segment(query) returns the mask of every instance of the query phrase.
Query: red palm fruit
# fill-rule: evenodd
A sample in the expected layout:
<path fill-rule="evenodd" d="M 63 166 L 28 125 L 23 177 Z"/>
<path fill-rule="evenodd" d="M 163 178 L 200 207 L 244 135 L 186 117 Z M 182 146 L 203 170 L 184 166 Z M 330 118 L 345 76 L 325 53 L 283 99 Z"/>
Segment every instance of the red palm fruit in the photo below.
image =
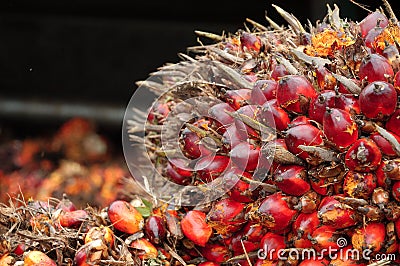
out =
<path fill-rule="evenodd" d="M 214 262 L 208 261 L 204 261 L 206 262 L 201 262 L 201 263 L 197 265 L 199 266 L 219 266 L 220 264 Z"/>
<path fill-rule="evenodd" d="M 165 175 L 173 182 L 180 185 L 189 185 L 192 179 L 192 172 L 190 171 L 184 170 L 182 169 L 178 170 L 176 166 L 175 166 L 170 162 L 168 162 L 165 169 Z"/>
<path fill-rule="evenodd" d="M 166 223 L 167 228 L 170 235 L 177 239 L 181 239 L 184 237 L 180 223 L 177 211 L 172 209 L 167 209 L 165 213 L 165 217 Z"/>
<path fill-rule="evenodd" d="M 115 229 L 128 234 L 133 234 L 143 229 L 144 223 L 144 218 L 130 203 L 123 200 L 116 200 L 109 205 L 108 210 L 108 216 Z"/>
<path fill-rule="evenodd" d="M 340 93 L 335 99 L 335 107 L 339 109 L 347 111 L 352 114 L 360 114 L 361 112 L 359 101 L 353 94 L 346 94 Z"/>
<path fill-rule="evenodd" d="M 262 107 L 261 111 L 258 116 L 258 120 L 264 124 L 270 127 L 275 128 L 280 131 L 281 131 L 285 130 L 288 126 L 290 122 L 290 118 L 287 112 L 282 108 L 277 105 L 277 101 L 278 100 L 274 99 L 268 101 L 262 105 Z"/>
<path fill-rule="evenodd" d="M 337 241 L 340 236 L 340 234 L 338 234 L 337 229 L 331 226 L 327 225 L 322 225 L 313 231 L 310 238 L 312 244 L 314 249 L 318 252 L 324 251 L 327 253 L 328 250 L 330 250 L 332 254 L 339 250 L 338 241 Z"/>
<path fill-rule="evenodd" d="M 335 108 L 331 108 L 326 110 L 323 120 L 323 130 L 325 135 L 330 142 L 336 147 L 340 150 L 342 150 L 348 147 L 355 142 L 358 138 L 358 127 L 351 117 L 349 112 Z"/>
<path fill-rule="evenodd" d="M 329 186 L 326 185 L 326 179 L 324 179 L 310 178 L 310 182 L 309 180 L 312 189 L 320 195 L 321 195 L 325 196 L 329 194 Z"/>
<path fill-rule="evenodd" d="M 227 170 L 221 178 L 223 178 L 226 188 L 228 189 L 227 193 L 231 199 L 235 200 L 235 201 L 244 203 L 248 203 L 253 201 L 252 197 L 253 197 L 254 192 L 250 190 L 250 184 L 240 179 L 242 177 L 249 179 L 252 179 L 252 175 L 250 173 L 242 171 L 237 168 L 232 168 Z"/>
<path fill-rule="evenodd" d="M 221 133 L 222 134 L 224 133 L 226 128 L 234 122 L 234 118 L 226 112 L 232 112 L 236 111 L 227 103 L 223 102 L 214 105 L 209 109 L 208 114 L 211 119 L 211 121 L 213 128 L 216 128 L 217 132 Z"/>
<path fill-rule="evenodd" d="M 370 135 L 370 139 L 374 141 L 379 148 L 382 154 L 388 157 L 396 157 L 397 155 L 396 151 L 393 148 L 393 147 L 388 140 L 387 140 L 378 133 L 374 133 Z M 389 134 L 392 135 L 400 144 L 400 137 L 397 135 L 388 131 Z"/>
<path fill-rule="evenodd" d="M 281 254 L 282 250 L 286 248 L 285 237 L 271 232 L 267 232 L 261 240 L 261 247 L 266 256 L 266 259 L 271 260 L 278 260 L 278 254 Z"/>
<path fill-rule="evenodd" d="M 380 81 L 376 81 L 369 84 L 362 90 L 359 97 L 360 107 L 363 114 L 368 118 L 381 120 L 393 114 L 396 109 L 397 103 L 397 93 L 393 86 L 389 83 Z"/>
<path fill-rule="evenodd" d="M 294 240 L 294 246 L 297 248 L 310 248 L 312 245 L 310 239 L 309 241 L 309 236 L 311 236 L 314 231 L 319 227 L 321 223 L 318 217 L 317 211 L 309 214 L 304 213 L 300 213 L 292 225 L 292 233 L 293 231 L 295 242 Z M 295 241 L 297 240 L 302 240 L 306 240 L 301 242 Z M 304 242 L 308 242 L 306 246 L 304 246 Z"/>
<path fill-rule="evenodd" d="M 375 142 L 367 138 L 361 138 L 354 142 L 354 144 L 350 147 L 346 153 L 345 158 L 345 165 L 351 170 L 363 172 L 369 172 L 375 170 L 379 165 L 381 163 L 382 155 L 379 148 L 375 143 Z"/>
<path fill-rule="evenodd" d="M 400 239 L 400 219 L 398 219 L 394 222 L 396 234 L 399 239 Z"/>
<path fill-rule="evenodd" d="M 89 217 L 88 213 L 84 210 L 74 210 L 76 211 L 62 212 L 59 217 L 59 222 L 61 226 L 69 228 L 75 228 L 79 227 L 82 223 L 84 221 L 88 219 Z"/>
<path fill-rule="evenodd" d="M 252 172 L 253 171 L 257 168 L 259 160 L 260 154 L 260 147 L 250 144 L 247 142 L 243 142 L 239 144 L 232 148 L 229 154 L 232 161 L 238 168 L 244 171 L 248 171 Z"/>
<path fill-rule="evenodd" d="M 249 51 L 249 52 L 253 51 L 258 53 L 260 51 L 262 44 L 260 38 L 254 34 L 244 31 L 242 31 L 240 37 L 240 42 L 241 48 L 245 51 Z"/>
<path fill-rule="evenodd" d="M 386 189 L 390 186 L 391 186 L 392 181 L 390 177 L 389 179 L 390 174 L 386 171 L 390 164 L 390 161 L 388 160 L 382 160 L 382 161 L 378 167 L 375 172 L 377 180 L 377 185 L 381 187 Z"/>
<path fill-rule="evenodd" d="M 215 156 L 207 156 L 200 159 L 197 163 L 195 167 L 195 170 L 199 179 L 205 182 L 209 182 L 213 180 L 222 174 L 230 163 L 230 158 L 227 156 L 221 155 L 217 155 Z"/>
<path fill-rule="evenodd" d="M 398 48 L 393 44 L 388 44 L 390 45 L 385 45 L 385 46 L 381 54 L 386 58 L 388 59 L 392 66 L 396 66 L 396 62 L 398 57 L 400 54 Z M 379 45 L 375 45 L 378 46 L 379 49 Z"/>
<path fill-rule="evenodd" d="M 318 65 L 315 70 L 316 75 L 317 79 L 318 86 L 319 86 L 321 90 L 332 90 L 336 87 L 337 81 L 336 79 L 329 70 L 325 67 L 321 65 Z"/>
<path fill-rule="evenodd" d="M 229 126 L 223 134 L 222 142 L 230 148 L 232 148 L 241 143 L 245 141 L 247 141 L 248 138 L 246 125 L 242 122 L 238 120 L 237 119 L 234 123 Z"/>
<path fill-rule="evenodd" d="M 288 75 L 281 78 L 278 83 L 277 94 L 276 93 L 277 102 L 281 107 L 290 112 L 301 114 L 306 114 L 309 108 L 309 104 L 311 100 L 317 97 L 317 94 L 315 89 L 309 81 L 304 76 L 296 75 Z"/>
<path fill-rule="evenodd" d="M 328 196 L 322 199 L 318 211 L 318 216 L 321 220 L 324 225 L 328 225 L 332 227 L 332 228 L 341 229 L 356 225 L 358 221 L 358 218 L 355 211 L 347 205 L 336 200 L 334 196 Z"/>
<path fill-rule="evenodd" d="M 195 244 L 204 247 L 208 241 L 212 234 L 212 227 L 206 223 L 206 214 L 198 210 L 192 210 L 188 211 L 181 221 L 181 226 L 183 234 L 190 240 Z"/>
<path fill-rule="evenodd" d="M 289 128 L 286 132 L 285 140 L 288 150 L 297 156 L 305 160 L 310 159 L 310 155 L 306 152 L 299 148 L 299 145 L 312 146 L 318 146 L 323 144 L 322 133 L 318 128 L 310 124 L 306 124 L 304 125 L 300 125 Z"/>
<path fill-rule="evenodd" d="M 238 110 L 241 106 L 247 105 L 251 97 L 251 90 L 249 89 L 240 89 L 236 90 L 232 90 L 226 91 L 222 98 L 223 98 L 225 102 L 229 104 L 234 110 Z"/>
<path fill-rule="evenodd" d="M 372 252 L 378 252 L 381 248 L 385 240 L 386 234 L 386 229 L 384 223 L 377 223 L 373 222 L 365 225 L 360 228 L 356 229 L 352 237 L 352 244 L 354 248 L 360 251 L 368 249 Z"/>
<path fill-rule="evenodd" d="M 278 83 L 274 80 L 259 80 L 257 81 L 256 81 L 252 90 L 251 95 L 250 102 L 253 104 L 263 105 L 265 102 L 276 98 L 276 92 L 278 85 Z"/>
<path fill-rule="evenodd" d="M 258 208 L 255 212 L 250 214 L 250 218 L 260 222 L 262 224 L 268 229 L 277 231 L 282 230 L 288 227 L 291 223 L 295 217 L 297 211 L 290 208 L 287 201 L 290 201 L 290 197 L 284 196 L 282 193 L 278 192 L 268 196 L 263 200 Z"/>
<path fill-rule="evenodd" d="M 201 254 L 206 260 L 211 261 L 216 263 L 220 263 L 224 262 L 230 258 L 231 258 L 231 251 L 225 246 L 220 244 L 214 243 L 207 243 L 204 248 L 203 246 L 199 249 Z"/>
<path fill-rule="evenodd" d="M 90 228 L 88 232 L 86 234 L 84 239 L 84 243 L 86 244 L 92 241 L 100 239 L 106 245 L 111 248 L 114 246 L 114 234 L 112 230 L 108 227 L 102 226 L 98 227 L 96 226 L 91 228 Z"/>
<path fill-rule="evenodd" d="M 353 94 L 349 90 L 344 84 L 339 82 L 338 88 L 338 92 L 344 94 Z M 350 80 L 352 81 L 352 82 L 359 86 L 360 86 L 360 80 L 354 78 Z"/>
<path fill-rule="evenodd" d="M 393 183 L 392 189 L 392 193 L 393 197 L 396 201 L 400 202 L 400 181 L 397 181 Z"/>
<path fill-rule="evenodd" d="M 308 113 L 309 114 L 309 118 L 321 124 L 322 124 L 323 120 L 323 117 L 327 107 L 331 108 L 335 107 L 335 101 L 336 95 L 335 91 L 331 90 L 325 90 L 321 92 L 320 92 L 317 97 L 310 102 L 310 105 Z"/>
<path fill-rule="evenodd" d="M 369 49 L 370 47 L 371 51 L 377 53 L 382 54 L 382 49 L 376 45 L 376 38 L 383 32 L 384 28 L 383 28 L 378 25 L 377 26 L 371 29 L 365 37 L 365 44 Z"/>
<path fill-rule="evenodd" d="M 385 125 L 385 129 L 399 136 L 400 136 L 400 109 L 397 109 L 390 117 L 386 123 Z"/>
<path fill-rule="evenodd" d="M 161 244 L 167 235 L 165 220 L 163 217 L 156 215 L 151 215 L 151 216 L 147 218 L 144 226 L 144 230 L 145 234 L 151 243 L 155 244 L 156 245 Z"/>
<path fill-rule="evenodd" d="M 27 249 L 27 248 L 26 244 L 23 243 L 19 243 L 15 248 L 13 251 L 14 254 L 18 256 L 22 256 L 23 254 Z"/>
<path fill-rule="evenodd" d="M 271 78 L 276 81 L 278 81 L 283 77 L 287 75 L 289 75 L 289 73 L 286 68 L 283 64 L 276 64 L 271 73 Z"/>
<path fill-rule="evenodd" d="M 390 78 L 394 78 L 394 73 L 391 65 L 389 61 L 384 57 L 378 54 L 369 54 L 363 59 L 360 65 L 359 70 L 359 78 L 362 80 L 366 79 L 370 83 L 377 81 L 386 81 Z"/>
<path fill-rule="evenodd" d="M 202 139 L 194 132 L 191 131 L 187 129 L 185 129 L 182 133 L 181 140 L 182 138 L 182 149 L 186 156 L 190 157 L 191 158 L 197 158 L 206 156 L 211 154 L 212 152 L 211 150 L 207 148 L 207 146 L 202 143 Z"/>
<path fill-rule="evenodd" d="M 158 251 L 156 247 L 150 242 L 147 239 L 143 238 L 133 240 L 129 246 L 134 249 L 134 253 L 142 260 L 153 259 L 157 258 L 158 254 Z"/>
<path fill-rule="evenodd" d="M 306 259 L 301 262 L 298 266 L 325 266 L 330 265 L 328 260 L 324 258 L 322 259 L 316 258 L 314 259 Z"/>
<path fill-rule="evenodd" d="M 395 74 L 393 82 L 394 89 L 395 88 L 398 95 L 400 94 L 400 71 L 399 71 Z"/>
<path fill-rule="evenodd" d="M 318 207 L 320 203 L 320 198 L 317 193 L 317 192 L 310 190 L 300 197 L 299 202 L 296 206 L 297 207 L 301 210 L 302 213 L 312 213 L 317 210 Z"/>
<path fill-rule="evenodd" d="M 371 173 L 361 173 L 352 171 L 348 171 L 344 179 L 343 188 L 345 194 L 349 196 L 354 198 L 358 198 L 369 199 L 377 185 L 375 176 Z"/>
<path fill-rule="evenodd" d="M 376 11 L 371 13 L 360 22 L 359 21 L 359 26 L 361 31 L 361 35 L 363 38 L 367 35 L 369 31 L 378 25 L 383 28 L 387 26 L 389 22 L 385 15 L 378 11 Z"/>
<path fill-rule="evenodd" d="M 239 230 L 244 223 L 246 222 L 245 218 L 245 214 L 244 210 L 245 204 L 235 201 L 229 198 L 224 199 L 220 200 L 213 205 L 211 209 L 207 215 L 207 219 L 208 223 L 218 234 L 223 235 L 229 235 Z"/>
<path fill-rule="evenodd" d="M 360 261 L 362 254 L 354 252 L 354 249 L 352 245 L 349 245 L 340 250 L 340 254 L 341 255 L 337 256 L 330 261 L 329 266 L 368 266 L 364 263 L 360 262 Z"/>
<path fill-rule="evenodd" d="M 65 212 L 71 211 L 75 211 L 76 210 L 76 206 L 75 205 L 68 197 L 66 193 L 64 193 L 62 198 L 58 204 L 56 205 L 55 209 L 58 210 L 60 209 L 64 211 Z"/>
<path fill-rule="evenodd" d="M 289 122 L 289 127 L 293 127 L 299 125 L 304 125 L 311 124 L 310 122 L 310 118 L 306 116 L 302 115 L 301 116 L 297 116 L 291 120 L 290 124 Z"/>
<path fill-rule="evenodd" d="M 45 265 L 48 266 L 56 266 L 57 264 L 49 257 L 44 253 L 40 251 L 36 250 L 32 250 L 25 254 L 24 255 L 24 264 L 22 265 L 31 266 Z"/>
<path fill-rule="evenodd" d="M 5 255 L 0 255 L 0 265 L 3 266 L 10 266 L 15 265 L 16 260 L 15 259 L 15 258 L 7 253 L 3 254 Z"/>
<path fill-rule="evenodd" d="M 164 120 L 168 115 L 170 111 L 170 108 L 167 103 L 164 103 L 156 102 L 152 107 L 148 115 L 147 120 L 148 122 L 156 124 L 160 124 L 161 123 L 160 121 Z"/>
<path fill-rule="evenodd" d="M 244 253 L 242 242 L 247 252 L 258 250 L 260 247 L 260 241 L 267 231 L 266 228 L 259 224 L 254 224 L 248 222 L 241 230 L 232 237 L 232 240 L 229 246 L 234 253 L 234 255 L 239 255 Z"/>
<path fill-rule="evenodd" d="M 302 166 L 296 165 L 282 165 L 276 169 L 273 176 L 276 186 L 283 192 L 287 194 L 295 196 L 299 196 L 303 195 L 310 190 L 310 184 L 306 181 L 307 177 L 307 173 L 306 169 Z"/>

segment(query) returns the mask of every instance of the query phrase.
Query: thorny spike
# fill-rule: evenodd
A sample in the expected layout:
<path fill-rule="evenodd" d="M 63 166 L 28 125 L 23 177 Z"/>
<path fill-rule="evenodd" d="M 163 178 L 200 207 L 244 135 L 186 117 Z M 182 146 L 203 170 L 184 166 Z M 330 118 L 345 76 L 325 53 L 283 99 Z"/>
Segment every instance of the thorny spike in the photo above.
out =
<path fill-rule="evenodd" d="M 209 38 L 209 39 L 214 41 L 219 42 L 223 40 L 223 36 L 212 33 L 202 31 L 198 30 L 195 30 L 195 32 L 198 36 L 203 37 Z"/>
<path fill-rule="evenodd" d="M 297 18 L 293 15 L 287 12 L 278 6 L 274 4 L 271 5 L 277 10 L 277 11 L 289 24 L 292 27 L 296 34 L 298 34 L 306 32 L 302 25 Z"/>
<path fill-rule="evenodd" d="M 270 24 L 272 28 L 279 31 L 283 30 L 283 28 L 276 23 L 270 18 L 267 16 L 267 12 L 265 12 L 265 17 L 266 19 Z"/>
<path fill-rule="evenodd" d="M 390 16 L 391 19 L 395 21 L 393 22 L 397 22 L 398 21 L 396 16 L 392 8 L 391 7 L 391 6 L 387 0 L 382 0 L 385 7 Z"/>
<path fill-rule="evenodd" d="M 246 21 L 253 25 L 255 27 L 259 30 L 262 31 L 266 31 L 268 30 L 267 27 L 266 27 L 259 23 L 249 18 L 246 18 Z"/>

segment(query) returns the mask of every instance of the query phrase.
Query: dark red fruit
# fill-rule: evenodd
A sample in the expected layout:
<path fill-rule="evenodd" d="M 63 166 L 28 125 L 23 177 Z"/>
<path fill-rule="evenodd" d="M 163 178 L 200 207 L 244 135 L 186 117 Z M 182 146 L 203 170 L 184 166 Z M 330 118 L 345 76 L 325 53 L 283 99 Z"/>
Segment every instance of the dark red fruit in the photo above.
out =
<path fill-rule="evenodd" d="M 237 168 L 233 168 L 226 171 L 223 176 L 219 177 L 224 180 L 225 185 L 227 189 L 227 193 L 230 197 L 232 199 L 238 202 L 248 203 L 253 201 L 252 197 L 253 197 L 254 192 L 250 190 L 250 184 L 242 180 L 241 176 L 250 180 L 252 179 L 252 175 Z"/>
<path fill-rule="evenodd" d="M 246 223 L 244 210 L 245 204 L 241 203 L 228 198 L 217 201 L 213 206 L 207 215 L 207 219 L 208 223 L 218 234 L 223 235 L 228 235 L 239 230 L 242 224 Z"/>
<path fill-rule="evenodd" d="M 175 183 L 181 185 L 187 185 L 191 183 L 192 179 L 192 175 L 193 171 L 187 170 L 186 171 L 187 167 L 180 165 L 184 162 L 180 162 L 176 160 L 172 160 L 167 163 L 165 170 L 165 173 L 168 178 Z"/>
<path fill-rule="evenodd" d="M 223 140 L 222 138 L 223 143 L 229 147 L 230 148 L 232 148 L 241 143 L 245 141 L 247 141 L 248 138 L 246 125 L 242 122 L 238 120 L 237 119 L 234 123 L 229 126 L 223 134 Z"/>
<path fill-rule="evenodd" d="M 289 128 L 286 132 L 285 140 L 288 150 L 299 157 L 305 160 L 309 159 L 310 155 L 306 152 L 299 148 L 299 145 L 312 146 L 318 146 L 323 144 L 322 134 L 321 130 L 310 124 L 306 124 L 304 125 L 300 125 Z"/>
<path fill-rule="evenodd" d="M 341 203 L 335 199 L 335 196 L 328 196 L 323 198 L 319 206 L 318 215 L 324 225 L 328 225 L 333 228 L 340 229 L 346 228 L 357 224 L 358 218 L 353 208 L 343 203 Z"/>
<path fill-rule="evenodd" d="M 363 114 L 368 118 L 376 119 L 381 120 L 393 114 L 396 109 L 397 103 L 397 93 L 393 86 L 389 83 L 380 81 L 376 81 L 366 86 L 362 91 L 359 97 L 360 107 Z"/>
<path fill-rule="evenodd" d="M 294 75 L 288 75 L 281 78 L 278 83 L 277 94 L 277 102 L 281 107 L 290 112 L 301 114 L 306 114 L 309 108 L 309 104 L 311 100 L 317 97 L 317 94 L 315 89 L 309 81 L 304 76 Z"/>
<path fill-rule="evenodd" d="M 209 261 L 215 262 L 216 263 L 220 263 L 224 262 L 230 258 L 231 257 L 231 253 L 227 246 L 215 243 L 207 243 L 204 247 L 200 248 L 200 252 L 203 257 Z"/>
<path fill-rule="evenodd" d="M 400 95 L 400 71 L 399 71 L 395 74 L 393 82 L 394 89 L 395 88 L 398 95 Z"/>
<path fill-rule="evenodd" d="M 187 212 L 185 216 L 181 221 L 181 226 L 183 234 L 197 245 L 204 247 L 208 241 L 212 234 L 212 230 L 211 226 L 206 223 L 206 213 L 196 210 L 192 210 Z"/>
<path fill-rule="evenodd" d="M 262 45 L 261 41 L 259 37 L 251 33 L 244 31 L 241 32 L 240 40 L 241 48 L 245 51 L 249 51 L 249 52 L 253 51 L 255 52 L 259 52 Z"/>
<path fill-rule="evenodd" d="M 371 51 L 377 53 L 382 54 L 382 49 L 376 45 L 376 38 L 383 32 L 384 28 L 383 28 L 378 25 L 377 26 L 370 30 L 366 36 L 365 37 L 365 44 L 369 49 L 370 47 Z"/>
<path fill-rule="evenodd" d="M 388 140 L 387 140 L 378 133 L 374 133 L 370 135 L 370 139 L 374 141 L 379 148 L 383 156 L 384 155 L 389 157 L 393 157 L 397 156 L 397 154 L 393 147 Z M 399 136 L 394 134 L 395 133 L 387 132 L 391 135 L 400 143 L 400 138 Z"/>
<path fill-rule="evenodd" d="M 400 136 L 400 109 L 397 109 L 390 117 L 386 123 L 385 126 L 386 130 L 390 131 L 399 136 Z"/>
<path fill-rule="evenodd" d="M 347 111 L 351 114 L 360 114 L 361 110 L 359 102 L 359 99 L 357 98 L 352 94 L 345 94 L 341 93 L 335 97 L 335 108 L 341 109 L 342 110 Z"/>
<path fill-rule="evenodd" d="M 326 179 L 324 179 L 310 178 L 310 184 L 312 189 L 320 195 L 324 195 L 322 196 L 328 195 L 329 191 L 329 186 L 326 185 Z"/>
<path fill-rule="evenodd" d="M 322 124 L 323 120 L 323 117 L 327 107 L 331 108 L 335 106 L 335 101 L 336 95 L 335 91 L 331 90 L 326 90 L 321 92 L 320 92 L 317 97 L 310 102 L 309 113 L 308 111 L 309 117 L 309 118 L 321 124 Z"/>
<path fill-rule="evenodd" d="M 369 172 L 375 170 L 379 165 L 382 159 L 382 155 L 379 148 L 375 143 L 375 142 L 367 138 L 361 138 L 354 142 L 354 143 L 348 150 L 345 156 L 345 165 L 351 170 L 363 172 Z"/>
<path fill-rule="evenodd" d="M 157 102 L 152 106 L 152 108 L 148 115 L 147 120 L 148 122 L 156 124 L 161 124 L 163 120 L 167 117 L 170 111 L 170 108 L 168 104 L 167 103 L 163 103 Z"/>
<path fill-rule="evenodd" d="M 251 97 L 251 92 L 253 92 L 249 89 L 240 89 L 236 90 L 232 90 L 226 91 L 227 92 L 223 95 L 223 99 L 235 110 L 237 110 L 241 107 L 247 104 Z"/>
<path fill-rule="evenodd" d="M 62 212 L 59 217 L 59 222 L 61 226 L 69 228 L 77 228 L 81 225 L 83 221 L 87 220 L 89 217 L 88 213 L 84 210 L 76 210 L 74 211 Z"/>
<path fill-rule="evenodd" d="M 76 207 L 74 203 L 68 198 L 67 194 L 64 193 L 62 198 L 60 202 L 56 205 L 55 209 L 57 210 L 60 209 L 64 211 L 64 212 L 75 211 L 76 209 Z"/>
<path fill-rule="evenodd" d="M 324 115 L 323 121 L 323 125 L 324 133 L 328 140 L 340 150 L 344 149 L 348 147 L 355 142 L 358 138 L 358 129 L 357 125 L 350 116 L 349 112 L 335 108 L 331 108 L 326 111 Z"/>
<path fill-rule="evenodd" d="M 346 195 L 354 198 L 358 198 L 369 199 L 377 185 L 376 183 L 376 179 L 374 175 L 370 173 L 361 173 L 352 171 L 348 171 L 344 179 L 343 189 Z"/>
<path fill-rule="evenodd" d="M 367 249 L 372 252 L 378 252 L 381 248 L 385 240 L 386 233 L 385 224 L 381 223 L 369 223 L 356 230 L 352 237 L 352 243 L 354 248 L 360 251 L 366 250 Z"/>
<path fill-rule="evenodd" d="M 189 130 L 184 130 L 182 133 L 182 142 L 183 144 L 182 149 L 185 155 L 191 158 L 197 158 L 206 156 L 211 154 L 213 152 L 205 146 L 202 142 L 201 138 L 196 133 Z"/>
<path fill-rule="evenodd" d="M 291 195 L 296 196 L 300 196 L 304 194 L 310 190 L 310 186 L 307 181 L 307 172 L 305 168 L 301 166 L 295 165 L 282 165 L 276 169 L 273 176 L 275 183 L 280 190 L 285 193 Z"/>
<path fill-rule="evenodd" d="M 260 147 L 255 146 L 246 142 L 242 142 L 234 147 L 230 152 L 230 157 L 233 163 L 239 168 L 244 171 L 254 171 L 257 167 L 259 162 L 260 152 Z"/>
<path fill-rule="evenodd" d="M 392 187 L 392 194 L 395 200 L 399 202 L 400 202 L 400 181 L 396 181 L 396 183 L 395 181 Z"/>
<path fill-rule="evenodd" d="M 230 163 L 230 158 L 226 156 L 221 155 L 217 155 L 215 156 L 209 156 L 201 158 L 198 162 L 195 167 L 196 172 L 197 170 L 197 175 L 199 179 L 205 182 L 209 182 L 213 180 L 222 174 Z"/>
<path fill-rule="evenodd" d="M 235 234 L 232 238 L 230 245 L 230 249 L 234 251 L 234 255 L 239 255 L 244 253 L 242 242 L 247 252 L 258 250 L 260 247 L 260 241 L 267 231 L 267 229 L 261 225 L 257 224 L 247 223 L 246 224 L 243 229 Z"/>
<path fill-rule="evenodd" d="M 301 262 L 298 266 L 325 266 L 330 265 L 328 260 L 323 258 L 324 259 L 315 258 L 317 259 L 306 259 Z M 343 264 L 342 266 L 344 266 Z"/>
<path fill-rule="evenodd" d="M 378 25 L 383 28 L 387 26 L 389 22 L 385 15 L 378 11 L 376 11 L 371 13 L 360 22 L 359 25 L 361 32 L 361 34 L 363 38 L 367 35 L 370 30 L 374 28 Z"/>
<path fill-rule="evenodd" d="M 250 214 L 250 218 L 261 223 L 268 229 L 277 231 L 282 230 L 288 227 L 294 219 L 297 212 L 289 207 L 288 202 L 291 199 L 288 197 L 283 195 L 279 192 L 278 192 L 266 197 L 256 211 Z"/>
<path fill-rule="evenodd" d="M 359 78 L 362 80 L 366 79 L 370 83 L 377 81 L 385 81 L 385 83 L 389 79 L 394 77 L 394 73 L 391 65 L 389 61 L 384 57 L 378 54 L 370 54 L 363 59 L 359 68 Z"/>
<path fill-rule="evenodd" d="M 276 64 L 271 73 L 271 78 L 276 81 L 278 81 L 283 77 L 287 75 L 289 75 L 289 73 L 286 68 L 283 64 Z"/>
<path fill-rule="evenodd" d="M 251 95 L 250 102 L 253 104 L 263 105 L 265 102 L 276 98 L 276 92 L 278 85 L 278 83 L 274 80 L 259 80 L 257 81 L 256 81 L 252 90 Z"/>
<path fill-rule="evenodd" d="M 167 234 L 166 226 L 165 221 L 161 216 L 153 215 L 149 217 L 148 217 L 145 223 L 144 227 L 144 231 L 146 235 L 150 241 L 151 242 L 156 245 L 161 244 L 162 242 L 165 238 Z"/>
<path fill-rule="evenodd" d="M 225 133 L 225 128 L 234 123 L 234 118 L 226 112 L 232 112 L 236 111 L 227 103 L 223 102 L 224 103 L 219 103 L 212 106 L 208 112 L 210 117 L 213 121 L 218 132 L 222 134 L 224 131 Z"/>
<path fill-rule="evenodd" d="M 320 221 L 318 217 L 317 212 L 314 212 L 309 214 L 301 213 L 299 215 L 293 223 L 292 226 L 292 231 L 294 235 L 294 239 L 293 243 L 296 248 L 311 248 L 312 244 L 309 238 L 312 234 L 320 225 Z"/>
<path fill-rule="evenodd" d="M 260 114 L 259 112 L 258 118 L 262 123 L 272 128 L 276 128 L 277 130 L 281 131 L 285 130 L 288 126 L 290 122 L 290 118 L 287 112 L 282 108 L 278 106 L 276 102 L 278 102 L 274 99 L 268 101 L 262 105 L 262 108 Z"/>
<path fill-rule="evenodd" d="M 318 86 L 319 86 L 321 90 L 333 90 L 335 87 L 337 83 L 336 79 L 328 69 L 321 65 L 319 65 L 316 69 L 315 71 L 317 79 Z"/>
<path fill-rule="evenodd" d="M 321 252 L 323 249 L 326 253 L 330 249 L 333 255 L 334 254 L 334 250 L 338 251 L 339 249 L 338 242 L 337 240 L 340 236 L 334 227 L 332 227 L 328 225 L 323 225 L 313 231 L 310 238 L 309 238 L 312 244 L 314 249 L 318 252 Z"/>
<path fill-rule="evenodd" d="M 278 258 L 278 252 L 286 248 L 285 237 L 271 232 L 267 232 L 261 240 L 261 247 L 266 256 L 267 259 L 272 260 L 277 260 Z"/>
<path fill-rule="evenodd" d="M 310 122 L 310 118 L 306 116 L 302 115 L 301 116 L 297 116 L 290 122 L 289 127 L 293 127 L 299 125 L 304 125 L 311 124 Z"/>

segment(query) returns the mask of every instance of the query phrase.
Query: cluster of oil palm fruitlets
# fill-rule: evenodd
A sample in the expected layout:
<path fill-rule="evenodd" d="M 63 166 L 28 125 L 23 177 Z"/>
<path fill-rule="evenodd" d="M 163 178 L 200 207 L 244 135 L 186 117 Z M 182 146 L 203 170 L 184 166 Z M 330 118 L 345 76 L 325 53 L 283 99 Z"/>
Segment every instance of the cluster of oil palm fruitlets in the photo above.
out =
<path fill-rule="evenodd" d="M 384 0 L 384 8 L 371 12 L 360 23 L 341 18 L 338 6 L 329 7 L 326 17 L 315 25 L 308 25 L 308 32 L 293 15 L 276 6 L 276 10 L 286 19 L 290 27 L 281 27 L 269 19 L 271 27 L 267 28 L 253 21 L 248 21 L 253 28 L 222 36 L 198 31 L 199 36 L 214 39 L 214 44 L 188 48 L 196 57 L 182 56 L 182 62 L 161 67 L 153 76 L 158 76 L 160 81 L 149 80 L 138 83 L 143 87 L 147 87 L 160 95 L 147 117 L 145 145 L 155 168 L 165 179 L 165 183 L 156 183 L 152 191 L 169 188 L 168 184 L 203 188 L 211 198 L 202 198 L 193 206 L 185 205 L 185 192 L 162 190 L 163 199 L 170 201 L 180 219 L 180 233 L 172 233 L 166 240 L 170 244 L 175 243 L 177 252 L 185 262 L 204 265 L 369 265 L 382 258 L 378 265 L 396 265 L 395 259 L 399 260 L 400 222 L 400 114 L 398 98 L 400 91 L 399 23 L 388 3 Z M 300 253 L 305 250 L 318 255 L 305 259 Z M 132 118 L 131 131 L 139 130 L 139 122 Z M 343 255 L 346 251 L 358 252 L 361 257 Z M 160 232 L 159 225 L 150 232 Z M 217 190 L 219 197 L 212 196 Z"/>

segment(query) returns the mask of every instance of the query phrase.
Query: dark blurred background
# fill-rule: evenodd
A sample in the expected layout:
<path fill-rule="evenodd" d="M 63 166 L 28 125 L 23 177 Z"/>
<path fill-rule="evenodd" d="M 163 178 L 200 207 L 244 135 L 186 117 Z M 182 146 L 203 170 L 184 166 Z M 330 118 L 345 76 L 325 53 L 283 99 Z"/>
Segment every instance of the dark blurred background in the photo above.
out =
<path fill-rule="evenodd" d="M 335 3 L 340 6 L 342 17 L 349 17 L 360 22 L 368 13 L 346 0 L 331 1 L 311 0 L 306 1 L 280 0 L 215 1 L 207 0 L 193 2 L 176 0 L 163 1 L 107 0 L 88 0 L 84 1 L 62 0 L 2 0 L 0 6 L 0 126 L 16 126 L 20 134 L 29 134 L 38 128 L 43 129 L 58 125 L 68 118 L 79 114 L 93 118 L 106 129 L 119 138 L 124 109 L 136 87 L 134 82 L 148 78 L 148 74 L 168 62 L 175 62 L 179 60 L 177 53 L 186 53 L 186 47 L 198 44 L 193 30 L 202 30 L 220 34 L 224 32 L 234 32 L 243 26 L 246 18 L 250 18 L 262 24 L 267 25 L 264 15 L 266 10 L 270 17 L 280 24 L 286 24 L 279 16 L 270 4 L 275 4 L 294 14 L 306 25 L 308 17 L 312 22 L 323 18 L 327 10 L 326 5 Z M 380 5 L 381 1 L 361 1 L 374 11 Z M 399 1 L 390 1 L 395 11 L 399 9 Z"/>

